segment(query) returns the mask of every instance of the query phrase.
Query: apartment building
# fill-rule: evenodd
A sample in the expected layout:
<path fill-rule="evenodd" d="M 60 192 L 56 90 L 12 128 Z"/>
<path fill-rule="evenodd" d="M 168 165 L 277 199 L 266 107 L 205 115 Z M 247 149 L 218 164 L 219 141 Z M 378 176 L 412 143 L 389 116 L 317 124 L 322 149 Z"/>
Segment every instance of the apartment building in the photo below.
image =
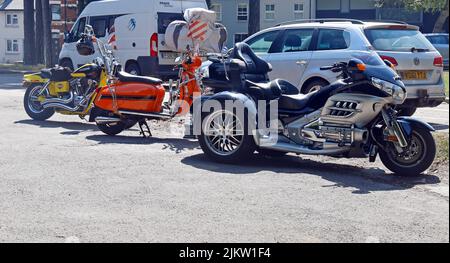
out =
<path fill-rule="evenodd" d="M 23 0 L 0 0 L 0 63 L 12 63 L 24 60 L 23 59 L 23 41 L 24 37 L 23 14 Z"/>
<path fill-rule="evenodd" d="M 211 9 L 217 13 L 217 21 L 223 24 L 227 27 L 229 36 L 227 44 L 228 47 L 232 47 L 236 42 L 240 42 L 248 36 L 249 0 L 211 0 Z M 300 19 L 306 19 L 312 17 L 315 0 L 261 0 L 260 9 L 260 23 L 261 29 L 267 28 L 284 22 Z"/>

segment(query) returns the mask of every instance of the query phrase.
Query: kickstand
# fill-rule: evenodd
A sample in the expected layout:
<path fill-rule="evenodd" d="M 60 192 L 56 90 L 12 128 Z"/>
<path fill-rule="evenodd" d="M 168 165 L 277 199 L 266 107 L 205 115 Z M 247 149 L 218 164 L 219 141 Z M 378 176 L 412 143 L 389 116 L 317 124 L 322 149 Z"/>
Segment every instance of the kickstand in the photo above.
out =
<path fill-rule="evenodd" d="M 140 134 L 145 138 L 149 137 L 153 137 L 153 136 L 149 127 L 146 121 L 145 120 L 141 120 L 140 122 L 139 120 L 139 124 L 138 122 L 141 131 Z M 149 136 L 146 135 L 147 132 Z M 146 128 L 146 130 L 143 129 Z"/>

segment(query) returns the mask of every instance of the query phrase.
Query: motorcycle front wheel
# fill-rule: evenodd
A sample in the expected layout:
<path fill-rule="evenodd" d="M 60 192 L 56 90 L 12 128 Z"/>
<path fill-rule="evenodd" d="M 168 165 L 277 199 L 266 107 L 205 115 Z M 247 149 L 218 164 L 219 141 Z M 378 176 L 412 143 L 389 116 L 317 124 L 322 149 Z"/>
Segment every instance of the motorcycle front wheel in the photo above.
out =
<path fill-rule="evenodd" d="M 54 115 L 55 111 L 53 108 L 49 108 L 45 109 L 41 104 L 39 100 L 39 95 L 44 87 L 41 85 L 31 85 L 33 86 L 28 87 L 25 93 L 24 98 L 24 107 L 26 112 L 28 116 L 35 120 L 42 121 L 44 121 L 48 119 Z"/>
<path fill-rule="evenodd" d="M 419 175 L 428 169 L 433 163 L 436 156 L 436 143 L 430 131 L 423 129 L 415 129 L 413 132 L 408 146 L 403 153 L 398 153 L 393 144 L 390 142 L 386 150 L 380 150 L 380 159 L 386 167 L 397 175 L 406 176 L 415 176 Z"/>

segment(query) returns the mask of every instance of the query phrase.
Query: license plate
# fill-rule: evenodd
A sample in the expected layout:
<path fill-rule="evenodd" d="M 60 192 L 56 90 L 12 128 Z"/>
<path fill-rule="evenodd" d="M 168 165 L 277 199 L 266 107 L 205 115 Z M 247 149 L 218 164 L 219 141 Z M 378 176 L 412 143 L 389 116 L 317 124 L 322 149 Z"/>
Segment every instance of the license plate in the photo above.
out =
<path fill-rule="evenodd" d="M 175 60 L 179 55 L 179 53 L 173 52 L 161 52 L 161 57 L 164 59 L 170 59 Z"/>
<path fill-rule="evenodd" d="M 403 80 L 427 80 L 427 72 L 425 71 L 404 71 L 400 73 L 402 74 L 401 75 Z"/>

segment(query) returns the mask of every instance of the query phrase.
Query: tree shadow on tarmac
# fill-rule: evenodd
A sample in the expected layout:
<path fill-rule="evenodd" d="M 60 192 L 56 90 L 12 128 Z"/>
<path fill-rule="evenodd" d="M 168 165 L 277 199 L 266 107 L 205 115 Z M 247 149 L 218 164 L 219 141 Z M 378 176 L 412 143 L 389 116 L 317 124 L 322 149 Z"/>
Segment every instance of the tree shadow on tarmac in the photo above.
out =
<path fill-rule="evenodd" d="M 36 126 L 42 128 L 62 128 L 68 130 L 60 133 L 66 135 L 77 135 L 81 133 L 81 132 L 90 131 L 97 131 L 98 129 L 95 124 L 86 123 L 80 122 L 68 122 L 50 121 L 46 121 L 26 120 L 20 120 L 22 121 L 17 121 L 13 123 L 16 124 L 23 124 Z"/>
<path fill-rule="evenodd" d="M 383 169 L 377 168 L 363 168 L 344 164 L 328 163 L 306 159 L 290 155 L 282 158 L 272 158 L 256 155 L 242 163 L 235 165 L 229 165 L 216 163 L 209 160 L 202 154 L 190 156 L 183 159 L 181 163 L 200 169 L 211 171 L 216 173 L 238 175 L 254 174 L 259 172 L 266 171 L 288 174 L 297 174 L 301 173 L 305 176 L 313 175 L 319 176 L 328 181 L 333 182 L 331 185 L 325 185 L 322 187 L 339 188 L 356 188 L 352 193 L 357 194 L 369 194 L 372 192 L 385 191 L 404 190 L 412 188 L 418 185 L 428 185 L 440 183 L 440 179 L 436 176 L 430 175 L 423 175 L 412 177 L 404 177 L 387 174 Z"/>
<path fill-rule="evenodd" d="M 163 144 L 163 150 L 169 150 L 174 152 L 177 154 L 181 153 L 187 150 L 193 150 L 199 148 L 198 142 L 184 139 L 170 138 L 163 138 L 153 137 L 145 138 L 141 137 L 125 136 L 118 136 L 96 135 L 86 136 L 87 140 L 95 141 L 101 144 L 114 144 L 137 145 L 142 145 Z"/>

